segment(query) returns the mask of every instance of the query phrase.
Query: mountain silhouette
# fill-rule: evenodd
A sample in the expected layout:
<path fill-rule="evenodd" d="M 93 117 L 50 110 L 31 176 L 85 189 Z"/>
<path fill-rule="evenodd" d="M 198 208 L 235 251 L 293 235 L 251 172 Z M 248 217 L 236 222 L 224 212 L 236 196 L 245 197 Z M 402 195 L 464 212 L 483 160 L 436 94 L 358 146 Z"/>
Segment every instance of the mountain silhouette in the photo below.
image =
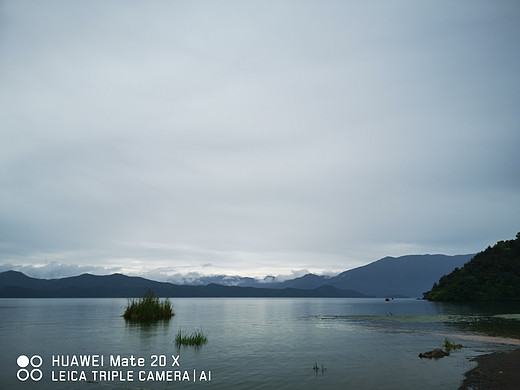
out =
<path fill-rule="evenodd" d="M 225 286 L 214 284 L 203 286 L 176 285 L 171 283 L 154 281 L 139 277 L 132 277 L 119 274 L 100 276 L 85 274 L 79 276 L 57 279 L 38 279 L 29 277 L 17 271 L 7 271 L 0 274 L 0 297 L 21 298 L 29 297 L 42 298 L 126 297 L 136 297 L 143 296 L 149 289 L 159 296 L 168 297 L 366 297 L 366 295 L 353 291 L 342 290 L 331 286 L 324 286 L 313 289 L 300 289 L 292 288 L 274 289 L 247 287 Z"/>
<path fill-rule="evenodd" d="M 451 256 L 437 254 L 435 255 L 412 255 L 397 257 L 386 257 L 367 265 L 343 272 L 335 276 L 322 276 L 311 274 L 282 282 L 255 281 L 251 278 L 221 275 L 212 277 L 205 277 L 199 281 L 191 281 L 191 284 L 176 284 L 117 274 L 102 276 L 88 274 L 58 279 L 38 279 L 29 277 L 17 271 L 0 272 L 0 297 L 132 297 L 141 296 L 149 289 L 161 296 L 182 297 L 364 297 L 368 296 L 383 297 L 419 297 L 444 275 L 448 274 L 456 268 L 461 267 L 472 258 L 474 254 Z"/>

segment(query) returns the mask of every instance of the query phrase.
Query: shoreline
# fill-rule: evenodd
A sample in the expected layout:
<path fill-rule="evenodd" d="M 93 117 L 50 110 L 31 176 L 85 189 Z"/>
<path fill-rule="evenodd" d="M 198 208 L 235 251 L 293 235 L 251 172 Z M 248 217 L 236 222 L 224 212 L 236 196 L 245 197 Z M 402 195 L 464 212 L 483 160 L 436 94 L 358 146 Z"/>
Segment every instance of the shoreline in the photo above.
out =
<path fill-rule="evenodd" d="M 470 370 L 465 373 L 465 378 L 459 388 L 459 390 L 514 390 L 519 388 L 520 378 L 520 349 L 514 349 L 514 350 L 495 352 L 489 354 L 481 355 L 471 359 L 477 362 L 477 367 Z"/>

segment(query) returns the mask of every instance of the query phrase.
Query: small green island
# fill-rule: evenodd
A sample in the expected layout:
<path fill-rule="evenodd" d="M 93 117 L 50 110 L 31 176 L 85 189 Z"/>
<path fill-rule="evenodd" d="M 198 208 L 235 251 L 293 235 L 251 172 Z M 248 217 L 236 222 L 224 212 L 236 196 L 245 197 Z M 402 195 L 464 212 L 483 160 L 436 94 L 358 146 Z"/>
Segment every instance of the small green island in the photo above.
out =
<path fill-rule="evenodd" d="M 207 343 L 207 337 L 202 330 L 197 330 L 190 334 L 182 331 L 180 328 L 177 334 L 176 333 L 175 342 L 176 346 L 179 347 L 182 345 L 187 346 L 192 346 L 199 347 Z"/>
<path fill-rule="evenodd" d="M 505 302 L 520 301 L 520 233 L 516 233 L 516 239 L 498 242 L 494 245 L 477 254 L 463 266 L 440 278 L 439 282 L 434 284 L 431 290 L 423 294 L 425 299 L 432 301 L 501 301 Z"/>
<path fill-rule="evenodd" d="M 134 321 L 144 321 L 167 320 L 171 318 L 174 315 L 172 305 L 169 299 L 160 300 L 160 298 L 151 291 L 147 291 L 143 297 L 129 300 L 127 307 L 123 315 L 125 320 Z"/>

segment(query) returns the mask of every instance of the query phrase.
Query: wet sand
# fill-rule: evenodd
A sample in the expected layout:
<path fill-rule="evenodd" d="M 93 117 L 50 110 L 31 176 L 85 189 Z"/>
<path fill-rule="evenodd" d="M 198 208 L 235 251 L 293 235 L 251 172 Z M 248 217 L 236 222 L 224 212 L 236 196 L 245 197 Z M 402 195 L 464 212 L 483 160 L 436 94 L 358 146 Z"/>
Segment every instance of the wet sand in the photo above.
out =
<path fill-rule="evenodd" d="M 477 367 L 465 373 L 465 379 L 459 389 L 460 390 L 516 390 L 520 389 L 520 349 L 503 352 L 497 352 L 480 356 L 472 359 L 478 363 Z"/>

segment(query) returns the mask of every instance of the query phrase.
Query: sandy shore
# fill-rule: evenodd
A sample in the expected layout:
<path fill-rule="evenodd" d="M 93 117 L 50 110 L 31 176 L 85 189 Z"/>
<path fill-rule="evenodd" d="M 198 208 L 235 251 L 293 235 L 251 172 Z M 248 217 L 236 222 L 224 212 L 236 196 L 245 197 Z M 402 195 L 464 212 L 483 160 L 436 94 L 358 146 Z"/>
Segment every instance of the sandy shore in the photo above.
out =
<path fill-rule="evenodd" d="M 478 363 L 477 367 L 465 373 L 466 378 L 458 390 L 518 390 L 520 387 L 520 349 L 506 352 L 497 352 L 480 356 L 472 359 Z"/>

